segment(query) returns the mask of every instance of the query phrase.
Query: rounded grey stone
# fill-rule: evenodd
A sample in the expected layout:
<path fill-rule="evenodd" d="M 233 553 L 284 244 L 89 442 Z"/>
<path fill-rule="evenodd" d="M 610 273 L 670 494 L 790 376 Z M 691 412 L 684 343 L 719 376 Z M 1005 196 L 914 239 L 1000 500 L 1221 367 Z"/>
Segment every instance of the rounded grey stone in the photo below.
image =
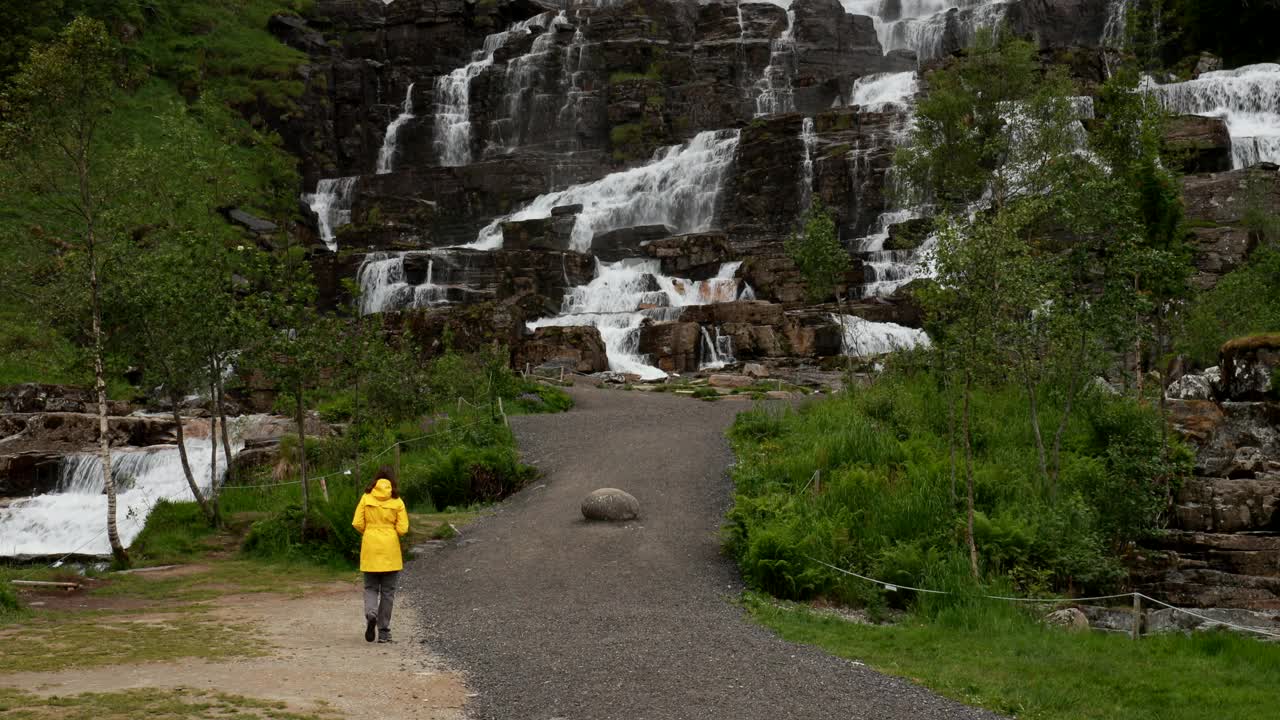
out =
<path fill-rule="evenodd" d="M 584 498 L 581 504 L 581 512 L 588 520 L 611 521 L 624 521 L 637 519 L 639 512 L 639 503 L 637 499 L 625 491 L 613 488 L 602 488 L 594 491 Z"/>

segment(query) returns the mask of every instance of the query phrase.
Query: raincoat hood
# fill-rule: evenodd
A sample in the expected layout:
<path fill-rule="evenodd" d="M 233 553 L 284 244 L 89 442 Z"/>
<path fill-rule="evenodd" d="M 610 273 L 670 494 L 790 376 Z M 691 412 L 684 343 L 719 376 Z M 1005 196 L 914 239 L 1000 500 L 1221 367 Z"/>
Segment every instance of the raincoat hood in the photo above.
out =
<path fill-rule="evenodd" d="M 392 492 L 390 480 L 384 479 L 378 479 L 371 493 L 374 499 L 381 501 L 391 500 Z"/>

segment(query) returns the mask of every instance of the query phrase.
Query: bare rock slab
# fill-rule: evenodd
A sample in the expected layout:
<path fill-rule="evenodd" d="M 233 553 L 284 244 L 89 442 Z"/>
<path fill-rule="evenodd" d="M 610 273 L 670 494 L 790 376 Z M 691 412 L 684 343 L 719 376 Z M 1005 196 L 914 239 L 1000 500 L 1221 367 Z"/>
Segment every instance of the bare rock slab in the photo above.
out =
<path fill-rule="evenodd" d="M 581 510 L 583 516 L 589 520 L 615 522 L 633 520 L 638 518 L 640 506 L 638 500 L 627 492 L 613 488 L 602 488 L 592 492 L 582 501 Z"/>

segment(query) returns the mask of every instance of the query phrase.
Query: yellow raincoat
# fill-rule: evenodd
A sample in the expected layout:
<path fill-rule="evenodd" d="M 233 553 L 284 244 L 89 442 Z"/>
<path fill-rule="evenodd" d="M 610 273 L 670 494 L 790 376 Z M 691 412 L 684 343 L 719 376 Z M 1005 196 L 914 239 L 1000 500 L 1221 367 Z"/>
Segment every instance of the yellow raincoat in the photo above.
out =
<path fill-rule="evenodd" d="M 355 511 L 352 525 L 362 536 L 360 570 L 364 572 L 389 572 L 402 570 L 403 564 L 399 538 L 408 532 L 409 524 L 406 508 L 401 498 L 391 498 L 391 483 L 385 479 L 378 479 L 372 491 L 363 495 Z"/>

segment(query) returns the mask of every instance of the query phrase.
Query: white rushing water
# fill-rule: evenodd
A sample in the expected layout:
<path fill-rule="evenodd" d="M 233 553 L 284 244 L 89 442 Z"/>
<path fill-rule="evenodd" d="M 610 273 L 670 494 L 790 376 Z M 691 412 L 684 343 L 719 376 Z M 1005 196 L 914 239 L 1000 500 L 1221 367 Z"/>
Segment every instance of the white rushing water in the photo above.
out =
<path fill-rule="evenodd" d="M 0 556 L 61 554 L 72 553 L 102 555 L 111 552 L 106 533 L 106 497 L 103 491 L 102 467 L 97 454 L 71 455 L 64 459 L 56 492 L 16 501 L 0 510 Z M 193 499 L 180 463 L 179 452 L 175 445 L 142 450 L 116 451 L 112 454 L 113 475 L 121 489 L 117 497 L 117 524 L 122 543 L 128 546 L 141 530 L 152 507 L 161 499 L 187 501 Z M 189 461 L 194 477 L 203 490 L 209 489 L 212 448 L 208 439 L 193 439 L 186 442 Z M 217 475 L 219 482 L 227 467 L 227 460 L 219 445 Z"/>
<path fill-rule="evenodd" d="M 367 314 L 401 309 L 426 307 L 447 303 L 448 286 L 437 283 L 435 261 L 430 251 L 416 253 L 372 253 L 366 256 L 357 272 L 357 281 L 361 290 L 360 308 L 361 314 Z M 405 269 L 405 261 L 411 255 L 425 255 L 429 257 L 424 281 L 419 284 L 409 284 Z"/>
<path fill-rule="evenodd" d="M 710 370 L 721 369 L 734 362 L 732 337 L 722 333 L 719 327 L 714 328 L 714 335 L 705 328 L 701 327 L 701 359 L 698 370 Z"/>
<path fill-rule="evenodd" d="M 802 211 L 807 210 L 811 202 L 814 189 L 814 157 L 817 141 L 813 117 L 805 117 L 802 122 L 801 139 L 803 150 L 802 166 L 801 193 L 800 207 Z"/>
<path fill-rule="evenodd" d="M 951 9 L 958 8 L 956 29 L 960 43 L 966 45 L 972 42 L 979 29 L 998 27 L 1006 15 L 1010 0 L 840 0 L 848 14 L 872 16 L 882 50 L 885 54 L 897 50 L 910 50 L 916 52 L 920 61 L 932 60 L 943 55 L 948 15 Z"/>
<path fill-rule="evenodd" d="M 678 319 L 682 307 L 739 300 L 741 283 L 735 276 L 741 262 L 724 263 L 714 279 L 695 281 L 661 275 L 659 260 L 629 259 L 613 263 L 597 262 L 596 277 L 586 285 L 574 288 L 565 296 L 560 315 L 527 323 L 530 330 L 550 326 L 591 326 L 597 328 L 605 344 L 610 370 L 637 375 L 646 380 L 665 378 L 667 373 L 650 365 L 639 351 L 641 323 L 645 320 L 666 321 Z"/>
<path fill-rule="evenodd" d="M 304 201 L 308 203 L 311 210 L 316 213 L 322 240 L 331 251 L 337 251 L 335 233 L 338 228 L 351 222 L 351 213 L 354 191 L 359 177 L 351 177 L 324 179 L 320 180 L 314 194 L 304 195 Z"/>
<path fill-rule="evenodd" d="M 517 212 L 497 218 L 481 230 L 476 241 L 467 247 L 489 251 L 503 246 L 501 223 L 549 217 L 554 207 L 583 204 L 572 234 L 572 250 L 589 252 L 594 235 L 617 229 L 647 225 L 665 224 L 679 234 L 708 230 L 713 222 L 722 182 L 733 160 L 738 140 L 738 131 L 708 131 L 700 133 L 685 145 L 660 149 L 648 165 L 607 175 L 599 180 L 542 195 Z"/>
<path fill-rule="evenodd" d="M 852 105 L 859 106 L 866 112 L 883 112 L 896 109 L 906 109 L 913 105 L 915 96 L 919 89 L 919 81 L 917 73 L 912 71 L 893 73 L 881 73 L 864 76 L 856 79 L 850 93 Z"/>
<path fill-rule="evenodd" d="M 560 114 L 566 104 L 560 101 L 561 95 L 569 92 L 569 86 L 563 84 L 574 79 L 565 75 L 570 60 L 571 48 L 561 49 L 555 45 L 555 26 L 567 24 L 566 12 L 555 14 L 544 14 L 537 17 L 535 25 L 545 30 L 534 39 L 529 51 L 507 61 L 503 83 L 502 114 L 492 120 L 488 147 L 484 150 L 486 155 L 500 154 L 525 144 L 527 131 L 531 126 L 557 128 Z M 553 62 L 561 67 L 552 85 L 544 87 L 538 81 L 550 79 L 547 68 Z"/>
<path fill-rule="evenodd" d="M 1208 72 L 1191 81 L 1161 85 L 1147 84 L 1161 100 L 1167 110 L 1177 114 L 1190 114 L 1221 118 L 1226 122 L 1231 136 L 1233 165 L 1238 170 L 1262 162 L 1280 163 L 1280 64 L 1267 63 L 1247 66 L 1232 70 Z"/>
<path fill-rule="evenodd" d="M 924 330 L 909 328 L 890 322 L 872 322 L 856 316 L 832 314 L 832 320 L 840 325 L 843 333 L 842 352 L 853 357 L 869 358 L 901 350 L 930 346 L 930 340 Z"/>
<path fill-rule="evenodd" d="M 779 37 L 771 42 L 770 63 L 764 68 L 762 76 L 754 85 L 756 109 L 755 113 L 757 117 L 795 111 L 795 104 L 792 83 L 796 62 L 796 45 L 793 38 L 794 12 L 788 9 L 786 13 L 787 27 Z"/>
<path fill-rule="evenodd" d="M 534 27 L 545 28 L 559 15 L 554 12 L 546 12 L 514 24 L 506 30 L 486 36 L 482 49 L 473 53 L 471 62 L 445 75 L 437 77 L 434 85 L 436 101 L 433 142 L 443 166 L 461 166 L 471 162 L 471 137 L 470 94 L 473 80 L 494 63 L 494 53 L 516 35 L 529 35 Z"/>
<path fill-rule="evenodd" d="M 411 83 L 407 89 L 401 112 L 388 126 L 376 163 L 376 174 L 386 174 L 391 172 L 397 147 L 398 134 L 405 124 L 414 119 L 413 94 L 415 84 Z"/>

